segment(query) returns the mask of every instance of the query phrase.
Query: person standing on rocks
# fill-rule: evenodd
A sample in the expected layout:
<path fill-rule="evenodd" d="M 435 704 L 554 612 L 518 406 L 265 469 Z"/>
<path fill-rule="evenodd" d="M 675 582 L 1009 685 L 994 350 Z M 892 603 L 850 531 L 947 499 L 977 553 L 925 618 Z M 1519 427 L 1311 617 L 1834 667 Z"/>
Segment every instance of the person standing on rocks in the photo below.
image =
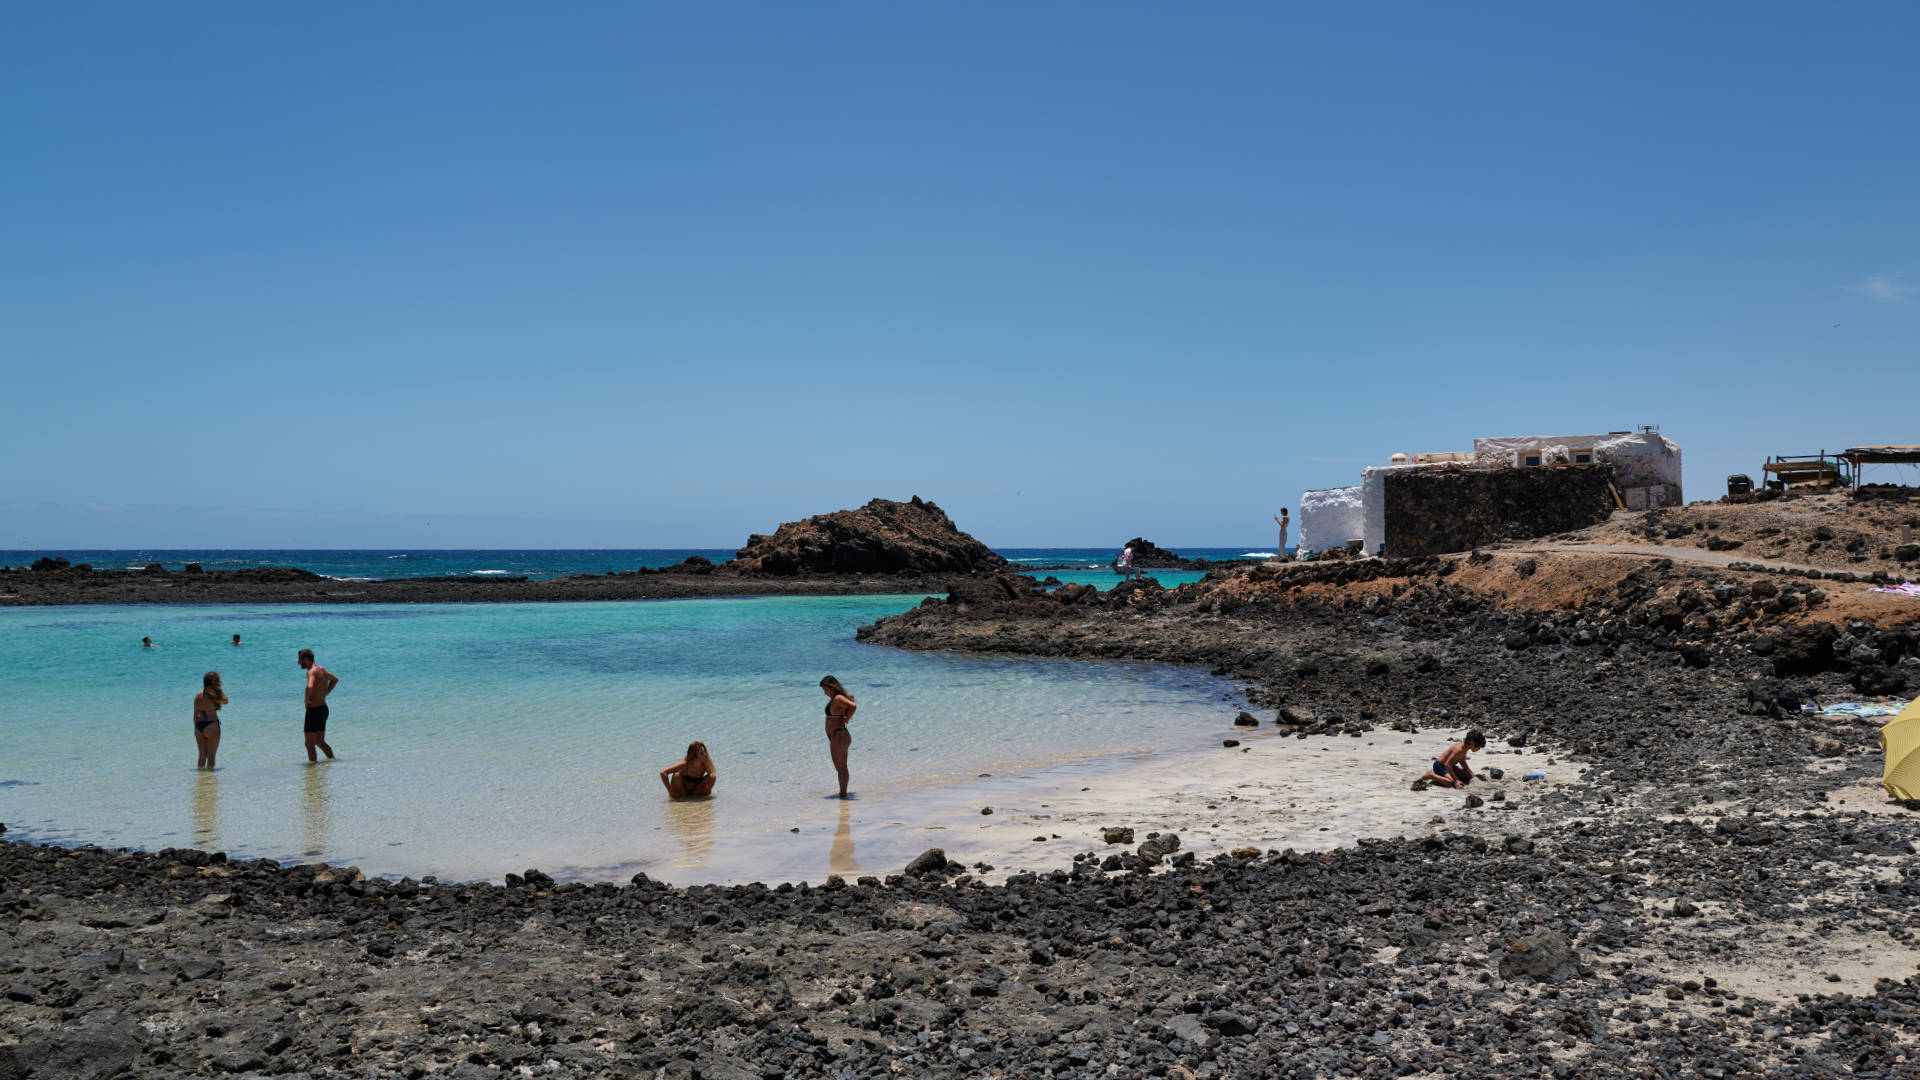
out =
<path fill-rule="evenodd" d="M 1134 555 L 1132 546 L 1128 545 L 1123 548 L 1117 561 L 1117 568 L 1125 580 L 1131 580 L 1134 573 L 1133 559 Z"/>
<path fill-rule="evenodd" d="M 1287 559 L 1287 548 L 1290 523 L 1288 508 L 1283 507 L 1274 519 L 1278 529 L 1278 539 L 1276 553 L 1276 559 L 1282 561 Z"/>
<path fill-rule="evenodd" d="M 211 671 L 203 676 L 203 689 L 196 695 L 193 705 L 193 729 L 198 752 L 197 768 L 210 770 L 215 768 L 215 758 L 221 736 L 221 728 L 218 710 L 229 701 L 222 688 L 219 672 Z"/>
<path fill-rule="evenodd" d="M 847 725 L 857 708 L 854 698 L 833 675 L 822 677 L 819 685 L 830 699 L 825 708 L 825 726 L 831 757 L 837 773 L 840 798 L 847 798 L 849 778 L 848 755 L 852 739 Z"/>
<path fill-rule="evenodd" d="M 335 758 L 334 752 L 324 738 L 330 711 L 325 700 L 339 682 L 338 678 L 317 663 L 312 649 L 303 649 L 298 652 L 298 665 L 307 672 L 304 700 L 306 709 L 303 727 L 306 751 L 310 763 L 317 763 L 316 749 L 324 751 L 329 762 Z"/>

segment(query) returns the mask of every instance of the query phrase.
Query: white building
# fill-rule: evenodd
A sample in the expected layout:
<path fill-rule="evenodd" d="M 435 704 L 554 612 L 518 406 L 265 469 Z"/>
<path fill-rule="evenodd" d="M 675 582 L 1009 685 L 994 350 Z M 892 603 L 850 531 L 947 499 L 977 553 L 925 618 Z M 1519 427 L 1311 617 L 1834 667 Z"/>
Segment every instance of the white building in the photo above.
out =
<path fill-rule="evenodd" d="M 1343 545 L 1358 536 L 1366 553 L 1379 553 L 1386 544 L 1385 476 L 1394 470 L 1428 468 L 1521 468 L 1600 463 L 1613 465 L 1615 487 L 1628 510 L 1681 505 L 1681 450 L 1676 444 L 1650 429 L 1637 432 L 1614 432 L 1598 435 L 1475 438 L 1473 452 L 1394 453 L 1388 465 L 1366 467 L 1358 486 L 1307 491 L 1301 499 L 1301 532 L 1299 549 L 1303 554 Z"/>
<path fill-rule="evenodd" d="M 1542 467 L 1563 464 L 1605 463 L 1614 466 L 1614 484 L 1628 510 L 1682 504 L 1682 461 L 1680 447 L 1654 430 L 1578 436 L 1475 438 L 1474 465 L 1481 468 Z"/>
<path fill-rule="evenodd" d="M 1349 540 L 1360 539 L 1364 536 L 1364 518 L 1361 486 L 1306 491 L 1300 499 L 1300 531 L 1297 550 L 1302 554 L 1345 546 Z"/>

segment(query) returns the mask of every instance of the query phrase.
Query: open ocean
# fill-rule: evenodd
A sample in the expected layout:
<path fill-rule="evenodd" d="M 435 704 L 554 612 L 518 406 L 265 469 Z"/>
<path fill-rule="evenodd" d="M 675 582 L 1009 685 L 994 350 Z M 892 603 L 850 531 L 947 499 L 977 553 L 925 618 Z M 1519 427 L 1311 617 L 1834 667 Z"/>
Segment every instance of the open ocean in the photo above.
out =
<path fill-rule="evenodd" d="M 0 550 L 0 565 L 27 565 L 42 557 L 62 557 L 102 569 L 139 569 L 156 562 L 174 571 L 196 562 L 209 571 L 268 566 L 291 566 L 347 581 L 439 576 L 522 576 L 535 579 L 669 566 L 695 554 L 719 563 L 734 557 L 734 549 L 475 550 L 362 549 L 358 550 L 203 549 L 195 550 L 65 550 L 38 551 Z M 1086 571 L 1106 571 L 1118 553 L 1118 548 L 1012 548 L 999 553 L 1017 566 L 1070 565 Z M 1272 545 L 1263 547 L 1174 549 L 1184 557 L 1217 560 L 1272 556 Z"/>
<path fill-rule="evenodd" d="M 920 602 L 913 596 L 727 598 L 566 604 L 94 606 L 0 608 L 0 816 L 10 838 L 148 848 L 195 847 L 249 857 L 356 864 L 370 874 L 494 878 L 529 867 L 587 880 L 622 878 L 641 868 L 670 881 L 822 879 L 831 836 L 851 843 L 827 758 L 818 678 L 832 672 L 859 698 L 852 763 L 860 829 L 908 820 L 932 794 L 960 792 L 982 773 L 1020 773 L 1193 745 L 1229 729 L 1239 700 L 1234 686 L 1191 667 L 903 652 L 856 643 L 855 628 Z M 48 553 L 104 567 L 199 562 L 205 568 L 289 564 L 345 578 L 498 573 L 544 577 L 675 563 L 699 551 L 90 552 L 0 553 L 14 565 Z M 309 768 L 300 739 L 302 674 L 293 654 L 305 646 L 341 678 L 328 735 L 341 760 Z M 190 703 L 206 670 L 220 670 L 229 697 L 217 772 L 195 771 Z M 711 746 L 721 778 L 714 800 L 669 804 L 655 775 L 697 737 Z M 1104 549 L 1006 551 L 1026 565 L 1076 563 L 1092 568 L 1058 577 L 1112 583 Z M 792 847 L 767 844 L 798 829 Z M 1192 553 L 1237 558 L 1249 549 Z M 1198 576 L 1158 574 L 1168 584 Z"/>

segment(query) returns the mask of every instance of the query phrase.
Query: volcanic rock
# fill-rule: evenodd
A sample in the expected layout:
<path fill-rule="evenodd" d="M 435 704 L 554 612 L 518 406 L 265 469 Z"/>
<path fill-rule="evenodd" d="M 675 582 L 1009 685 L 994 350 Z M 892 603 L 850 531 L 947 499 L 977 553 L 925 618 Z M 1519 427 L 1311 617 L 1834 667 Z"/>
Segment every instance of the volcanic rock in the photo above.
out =
<path fill-rule="evenodd" d="M 1567 938 L 1557 931 L 1543 930 L 1510 942 L 1498 965 L 1501 978 L 1509 979 L 1521 976 L 1544 982 L 1557 982 L 1579 974 L 1579 960 Z"/>
<path fill-rule="evenodd" d="M 1133 566 L 1142 569 L 1165 569 L 1204 570 L 1216 565 L 1205 559 L 1188 559 L 1166 549 L 1160 548 L 1152 542 L 1136 536 L 1123 546 L 1133 548 Z"/>
<path fill-rule="evenodd" d="M 908 503 L 876 499 L 857 510 L 843 510 L 781 525 L 772 536 L 754 534 L 729 565 L 741 573 L 773 575 L 942 572 L 971 573 L 1004 568 L 1006 561 L 972 536 L 958 529 L 938 506 L 915 495 Z"/>
<path fill-rule="evenodd" d="M 944 850 L 939 848 L 930 848 L 908 863 L 903 872 L 908 876 L 918 878 L 945 876 L 948 863 Z"/>
<path fill-rule="evenodd" d="M 55 1033 L 27 1038 L 16 1045 L 0 1048 L 0 1076 L 61 1078 L 65 1080 L 101 1080 L 120 1075 L 131 1069 L 140 1050 L 133 1023 L 112 1010 L 104 1009 L 87 1016 Z"/>
<path fill-rule="evenodd" d="M 1773 637 L 1771 652 L 1773 672 L 1777 677 L 1813 674 L 1828 669 L 1835 661 L 1834 646 L 1839 633 L 1831 624 L 1819 623 L 1808 626 L 1785 628 Z M 1756 595 L 1760 592 L 1756 584 L 1755 591 Z"/>

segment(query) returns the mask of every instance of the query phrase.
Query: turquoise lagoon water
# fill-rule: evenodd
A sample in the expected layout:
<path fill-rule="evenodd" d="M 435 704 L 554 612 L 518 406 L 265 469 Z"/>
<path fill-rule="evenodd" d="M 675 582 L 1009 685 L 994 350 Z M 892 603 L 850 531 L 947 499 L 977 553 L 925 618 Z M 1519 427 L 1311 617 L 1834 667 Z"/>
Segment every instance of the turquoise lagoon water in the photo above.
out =
<path fill-rule="evenodd" d="M 982 773 L 1006 775 L 1194 744 L 1227 726 L 1238 701 L 1232 686 L 1191 668 L 911 653 L 856 643 L 855 628 L 920 601 L 920 595 L 548 604 L 0 608 L 0 815 L 10 838 L 148 848 L 193 847 L 244 857 L 356 864 L 369 873 L 487 879 L 534 866 L 561 877 L 616 880 L 642 869 L 671 881 L 819 879 L 852 863 L 856 822 L 903 819 L 937 791 L 951 796 Z M 824 740 L 819 676 L 838 675 L 861 701 L 853 724 L 854 812 L 837 800 Z M 309 767 L 301 743 L 302 646 L 340 677 L 328 736 L 340 760 Z M 195 771 L 190 703 L 208 669 L 221 671 L 229 697 L 217 772 Z M 721 778 L 714 800 L 667 802 L 656 774 L 697 737 L 711 746 Z M 891 872 L 900 854 L 866 844 L 871 872 Z M 799 831 L 791 845 L 766 842 Z"/>

